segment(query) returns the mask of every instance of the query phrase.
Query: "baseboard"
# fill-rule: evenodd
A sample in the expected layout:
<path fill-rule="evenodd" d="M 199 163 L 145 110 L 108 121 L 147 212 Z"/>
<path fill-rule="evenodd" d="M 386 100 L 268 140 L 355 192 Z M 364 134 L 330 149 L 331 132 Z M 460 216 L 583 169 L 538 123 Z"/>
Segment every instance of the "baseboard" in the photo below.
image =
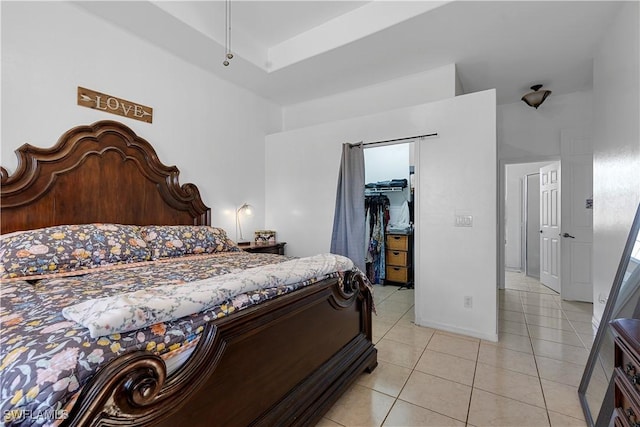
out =
<path fill-rule="evenodd" d="M 456 327 L 451 325 L 443 324 L 437 322 L 425 321 L 420 321 L 416 320 L 416 325 L 423 326 L 444 331 L 472 337 L 494 342 L 498 342 L 498 336 L 497 332 L 492 334 L 490 333 L 484 333 L 479 331 Z"/>

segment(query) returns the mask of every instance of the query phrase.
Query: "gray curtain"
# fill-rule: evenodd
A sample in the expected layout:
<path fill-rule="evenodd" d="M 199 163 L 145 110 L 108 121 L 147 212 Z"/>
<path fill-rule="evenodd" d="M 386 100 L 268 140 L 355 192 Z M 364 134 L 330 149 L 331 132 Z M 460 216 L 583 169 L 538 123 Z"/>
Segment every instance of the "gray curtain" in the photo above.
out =
<path fill-rule="evenodd" d="M 331 253 L 349 257 L 357 267 L 366 273 L 365 256 L 365 211 L 364 182 L 365 178 L 364 167 L 364 150 L 362 145 L 343 144 L 341 164 L 338 180 L 336 200 L 331 247 Z"/>

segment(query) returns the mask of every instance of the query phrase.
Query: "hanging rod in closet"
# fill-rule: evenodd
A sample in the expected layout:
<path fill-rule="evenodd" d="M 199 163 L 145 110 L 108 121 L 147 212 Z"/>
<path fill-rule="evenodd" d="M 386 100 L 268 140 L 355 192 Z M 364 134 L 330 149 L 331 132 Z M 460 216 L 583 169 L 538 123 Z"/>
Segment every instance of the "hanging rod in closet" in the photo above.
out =
<path fill-rule="evenodd" d="M 362 143 L 364 142 L 349 144 L 352 146 L 357 146 L 362 145 L 364 146 L 381 144 L 385 143 L 398 142 L 408 140 L 419 139 L 423 138 L 428 137 L 438 136 L 438 133 L 433 133 L 429 134 L 419 135 L 416 136 L 393 139 L 380 141 L 370 142 Z"/>

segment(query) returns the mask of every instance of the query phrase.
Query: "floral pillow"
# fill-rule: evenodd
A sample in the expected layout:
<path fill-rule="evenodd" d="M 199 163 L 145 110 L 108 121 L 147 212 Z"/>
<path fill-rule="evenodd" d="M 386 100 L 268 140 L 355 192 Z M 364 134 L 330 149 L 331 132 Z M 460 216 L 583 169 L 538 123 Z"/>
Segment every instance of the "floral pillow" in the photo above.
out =
<path fill-rule="evenodd" d="M 241 250 L 233 241 L 228 238 L 225 231 L 219 228 L 207 226 L 176 225 L 178 226 L 150 226 L 142 227 L 142 235 L 147 244 L 152 255 L 152 259 L 156 259 L 168 257 L 175 257 L 192 254 L 201 254 L 218 252 L 237 251 Z"/>
<path fill-rule="evenodd" d="M 0 236 L 0 278 L 10 278 L 49 274 L 94 268 L 100 266 L 150 260 L 151 254 L 142 237 L 138 226 L 113 224 L 84 224 L 82 225 L 64 225 L 32 230 Z"/>

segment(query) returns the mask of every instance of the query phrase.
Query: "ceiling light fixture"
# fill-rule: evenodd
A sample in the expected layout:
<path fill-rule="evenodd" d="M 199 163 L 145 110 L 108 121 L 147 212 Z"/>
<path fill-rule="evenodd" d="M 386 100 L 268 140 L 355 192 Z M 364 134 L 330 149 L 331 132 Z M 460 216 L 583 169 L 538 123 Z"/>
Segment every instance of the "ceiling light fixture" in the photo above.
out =
<path fill-rule="evenodd" d="M 229 60 L 231 60 L 234 56 L 231 51 L 231 0 L 225 0 L 225 58 L 223 62 L 224 67 L 230 64 Z"/>
<path fill-rule="evenodd" d="M 552 92 L 548 90 L 544 90 L 540 91 L 543 85 L 541 84 L 535 84 L 537 85 L 531 86 L 532 92 L 526 94 L 520 99 L 528 105 L 537 109 Z"/>

